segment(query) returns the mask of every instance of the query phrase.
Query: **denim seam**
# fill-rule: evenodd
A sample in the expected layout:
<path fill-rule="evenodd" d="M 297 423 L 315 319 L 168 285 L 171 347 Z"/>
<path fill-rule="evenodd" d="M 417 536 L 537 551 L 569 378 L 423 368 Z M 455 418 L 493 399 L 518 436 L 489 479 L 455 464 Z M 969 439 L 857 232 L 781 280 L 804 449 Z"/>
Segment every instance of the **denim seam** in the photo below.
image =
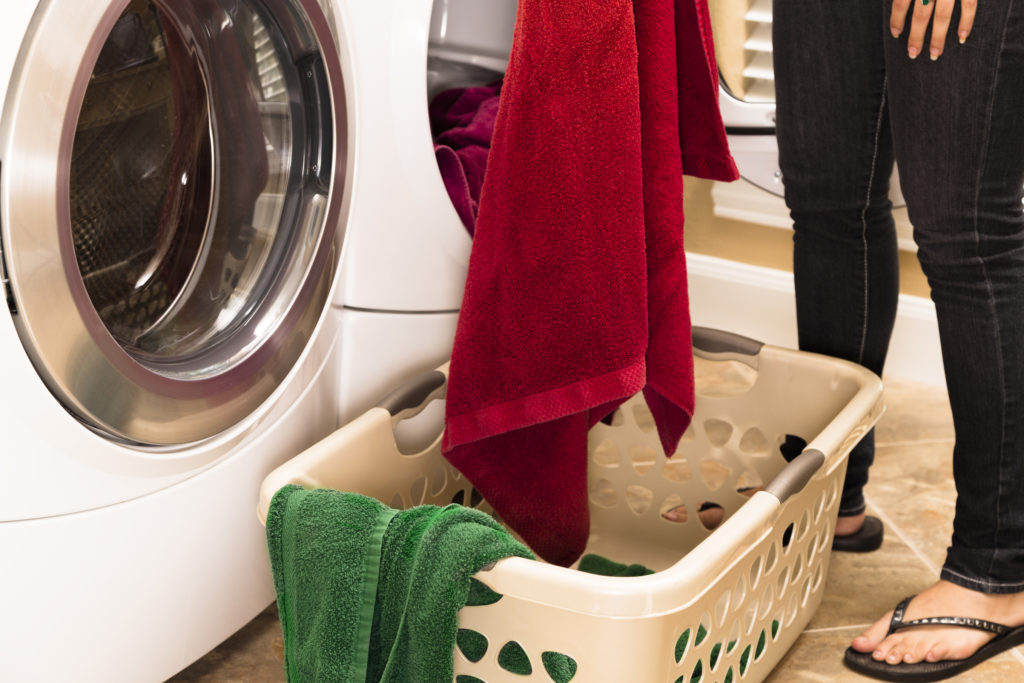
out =
<path fill-rule="evenodd" d="M 986 104 L 984 134 L 985 138 L 980 148 L 982 156 L 979 160 L 974 197 L 973 228 L 976 251 L 983 274 L 995 329 L 995 348 L 1000 378 L 1001 404 L 999 449 L 996 476 L 995 523 L 994 538 L 997 545 L 1000 537 L 1002 524 L 1003 480 L 1004 464 L 1007 456 L 1006 441 L 1006 412 L 1007 384 L 1005 364 L 1003 356 L 1002 334 L 992 282 L 985 260 L 981 253 L 979 230 L 979 210 L 982 179 L 987 161 L 987 152 L 991 142 L 989 134 L 993 113 L 995 97 L 999 79 L 999 70 L 1006 43 L 1006 35 L 1009 21 L 1004 21 L 999 47 L 997 48 L 993 76 Z M 991 553 L 987 573 L 991 575 L 996 562 L 997 553 Z M 1007 3 L 1007 17 L 1012 11 L 1013 0 Z"/>
<path fill-rule="evenodd" d="M 980 586 L 1006 588 L 1024 588 L 1024 582 L 1015 582 L 1011 583 L 997 582 L 985 580 L 981 580 L 971 577 L 950 569 L 947 567 L 943 567 L 941 572 L 958 578 L 965 582 Z"/>
<path fill-rule="evenodd" d="M 871 162 L 864 205 L 861 213 L 863 257 L 863 289 L 864 297 L 863 306 L 862 329 L 857 362 L 863 366 L 870 308 L 869 309 L 869 256 L 866 215 L 871 205 L 871 198 L 877 165 L 879 146 L 886 103 L 887 85 L 887 75 L 883 77 L 882 92 L 876 123 Z"/>

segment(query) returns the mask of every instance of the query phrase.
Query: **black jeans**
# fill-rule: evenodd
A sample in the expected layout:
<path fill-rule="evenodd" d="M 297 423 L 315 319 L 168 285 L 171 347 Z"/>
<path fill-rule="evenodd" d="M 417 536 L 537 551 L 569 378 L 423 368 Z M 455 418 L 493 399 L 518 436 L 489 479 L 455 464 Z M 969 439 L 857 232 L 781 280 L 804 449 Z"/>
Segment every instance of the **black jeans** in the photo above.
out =
<path fill-rule="evenodd" d="M 896 159 L 921 262 L 936 307 L 947 385 L 955 424 L 954 476 L 958 492 L 954 532 L 941 577 L 968 588 L 991 593 L 1024 592 L 1024 163 L 1024 0 L 982 0 L 972 34 L 962 46 L 956 38 L 959 8 L 954 13 L 943 55 L 936 62 L 928 58 L 928 34 L 920 57 L 912 61 L 905 51 L 910 19 L 900 39 L 891 38 L 889 27 L 890 0 L 774 0 L 773 34 L 777 99 L 777 129 L 786 198 L 794 223 L 794 268 L 800 348 L 856 361 L 881 375 L 895 316 L 898 291 L 897 247 L 888 194 L 890 173 Z M 852 452 L 839 514 L 852 515 L 864 510 L 863 488 L 874 453 L 871 435 Z"/>

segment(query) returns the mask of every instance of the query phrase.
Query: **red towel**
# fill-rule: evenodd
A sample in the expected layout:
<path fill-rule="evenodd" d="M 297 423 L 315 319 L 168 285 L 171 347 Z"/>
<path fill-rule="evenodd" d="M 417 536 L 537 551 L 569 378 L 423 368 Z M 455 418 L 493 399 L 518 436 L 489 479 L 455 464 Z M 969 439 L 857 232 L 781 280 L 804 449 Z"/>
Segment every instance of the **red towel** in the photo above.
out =
<path fill-rule="evenodd" d="M 590 532 L 586 482 L 587 430 L 629 396 L 642 389 L 655 417 L 665 453 L 673 452 L 693 413 L 693 370 L 682 234 L 682 170 L 724 180 L 737 178 L 717 107 L 717 75 L 702 0 L 619 0 L 520 0 L 513 48 L 500 102 L 450 369 L 444 452 L 536 553 L 551 562 L 568 566 L 583 552 Z"/>

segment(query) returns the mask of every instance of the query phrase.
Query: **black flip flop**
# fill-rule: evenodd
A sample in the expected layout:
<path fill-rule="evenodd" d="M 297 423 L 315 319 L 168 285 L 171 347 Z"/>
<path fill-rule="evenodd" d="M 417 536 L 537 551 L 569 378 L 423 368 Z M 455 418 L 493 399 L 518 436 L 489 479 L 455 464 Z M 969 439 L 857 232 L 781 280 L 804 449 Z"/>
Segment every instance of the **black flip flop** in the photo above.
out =
<path fill-rule="evenodd" d="M 884 528 L 882 523 L 878 518 L 871 516 L 866 516 L 863 524 L 859 530 L 853 534 L 842 536 L 833 536 L 832 548 L 835 551 L 850 552 L 868 552 L 876 550 L 881 546 L 884 535 Z"/>
<path fill-rule="evenodd" d="M 891 664 L 873 659 L 871 653 L 862 653 L 848 648 L 844 656 L 844 664 L 855 672 L 884 681 L 923 683 L 943 680 L 964 672 L 999 653 L 1024 643 L 1024 626 L 1014 628 L 981 619 L 961 617 L 933 617 L 903 622 L 903 617 L 913 595 L 901 601 L 894 611 L 888 634 L 910 627 L 942 625 L 972 628 L 994 633 L 995 637 L 966 659 L 929 662 Z"/>

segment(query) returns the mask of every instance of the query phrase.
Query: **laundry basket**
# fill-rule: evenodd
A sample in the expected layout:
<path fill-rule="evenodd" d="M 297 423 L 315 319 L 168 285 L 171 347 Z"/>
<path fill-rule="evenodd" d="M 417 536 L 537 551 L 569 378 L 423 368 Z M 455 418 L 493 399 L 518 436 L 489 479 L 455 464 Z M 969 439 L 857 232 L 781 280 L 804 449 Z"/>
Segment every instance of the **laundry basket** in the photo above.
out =
<path fill-rule="evenodd" d="M 598 424 L 589 436 L 589 482 L 592 528 L 588 551 L 622 563 L 639 563 L 656 570 L 652 575 L 624 578 L 600 576 L 520 558 L 506 558 L 475 577 L 504 597 L 491 605 L 466 607 L 459 612 L 459 627 L 484 636 L 486 653 L 474 662 L 456 647 L 455 668 L 457 683 L 546 681 L 667 683 L 763 681 L 797 638 L 821 602 L 848 452 L 877 420 L 883 409 L 880 379 L 857 365 L 822 356 L 776 347 L 713 329 L 694 329 L 697 389 L 696 415 L 677 452 L 668 460 L 662 454 L 652 417 L 639 396 L 622 405 L 609 424 Z M 417 378 L 349 424 L 271 473 L 262 485 L 259 513 L 263 520 L 274 492 L 287 483 L 360 492 L 396 507 L 457 502 L 489 509 L 465 478 L 442 459 L 439 436 L 424 452 L 403 455 L 396 444 L 394 427 L 445 394 L 446 367 Z M 548 674 L 554 653 L 570 658 L 574 675 Z M 529 660 L 529 675 L 506 670 L 510 653 Z"/>

